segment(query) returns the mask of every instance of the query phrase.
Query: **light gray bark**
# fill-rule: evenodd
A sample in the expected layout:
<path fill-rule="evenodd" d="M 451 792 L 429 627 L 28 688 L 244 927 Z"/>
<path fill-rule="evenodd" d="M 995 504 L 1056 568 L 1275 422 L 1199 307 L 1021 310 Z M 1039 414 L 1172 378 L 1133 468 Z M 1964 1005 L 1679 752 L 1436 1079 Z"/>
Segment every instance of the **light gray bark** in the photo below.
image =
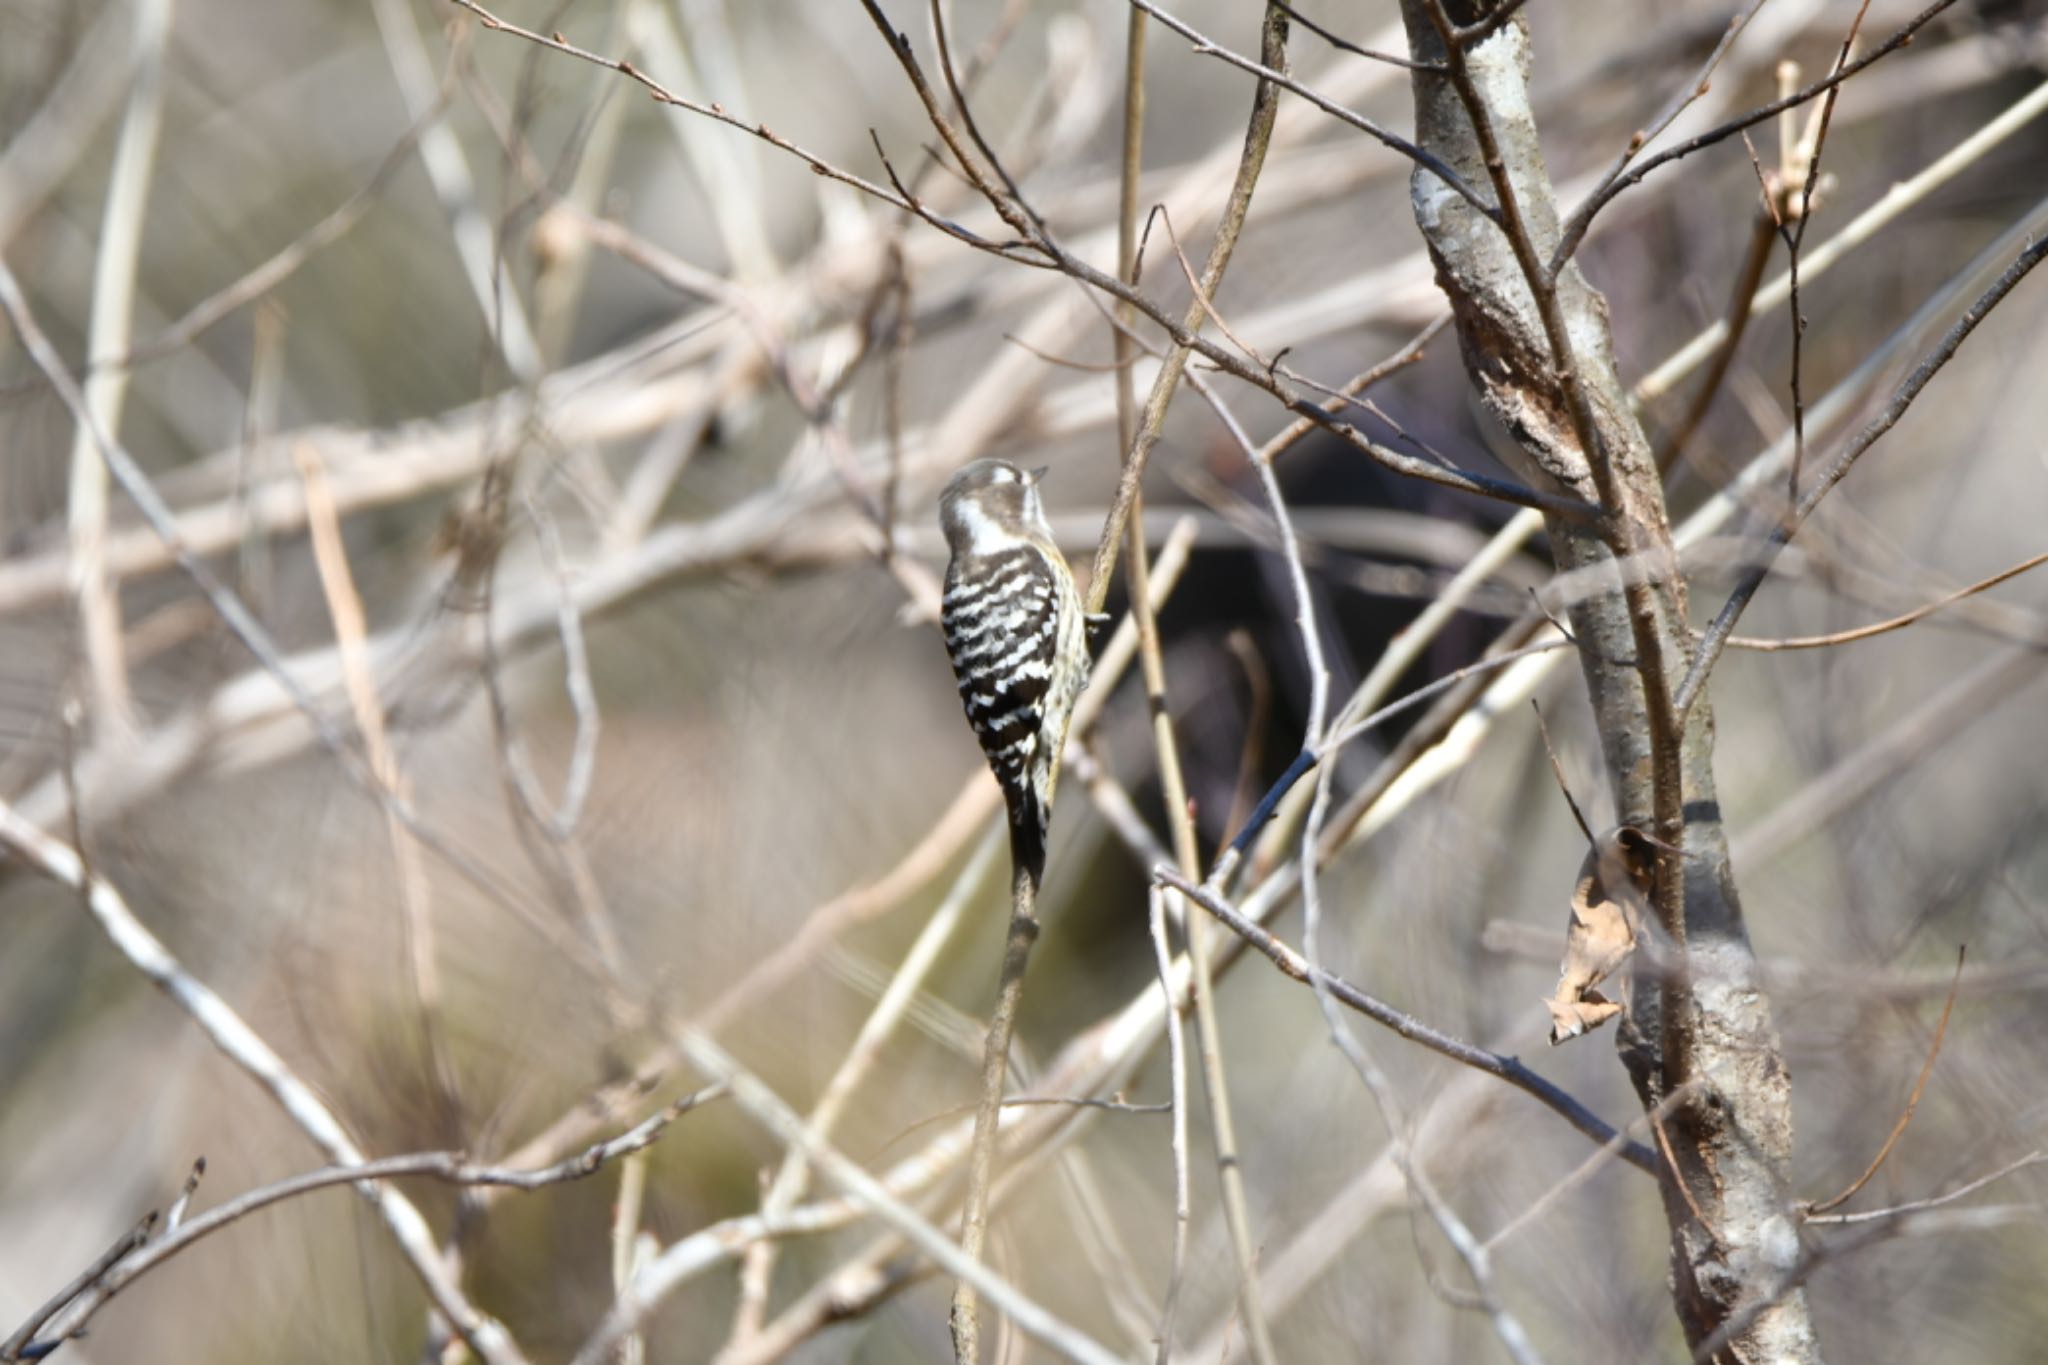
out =
<path fill-rule="evenodd" d="M 1568 264 L 1553 286 L 1580 400 L 1579 417 L 1554 359 L 1542 310 L 1508 234 L 1427 169 L 1416 169 L 1410 186 L 1414 211 L 1456 316 L 1466 366 L 1486 407 L 1515 438 L 1521 479 L 1600 503 L 1604 483 L 1616 515 L 1604 525 L 1549 514 L 1547 526 L 1561 572 L 1593 569 L 1610 588 L 1587 595 L 1568 609 L 1620 818 L 1683 850 L 1665 854 L 1655 900 L 1687 970 L 1674 985 L 1638 980 L 1618 1039 L 1624 1062 L 1646 1107 L 1690 1080 L 1698 1097 L 1674 1110 L 1665 1125 L 1679 1169 L 1664 1180 L 1675 1307 L 1696 1349 L 1732 1321 L 1742 1322 L 1716 1360 L 1816 1362 L 1820 1355 L 1803 1294 L 1783 1288 L 1801 1257 L 1800 1224 L 1786 1182 L 1792 1139 L 1789 1080 L 1745 928 L 1715 793 L 1712 712 L 1703 696 L 1684 717 L 1652 713 L 1681 678 L 1691 645 L 1661 486 L 1652 453 L 1616 370 L 1605 300 Z M 1558 213 L 1528 98 L 1529 31 L 1518 17 L 1466 50 L 1470 92 L 1484 106 L 1500 162 L 1490 173 L 1464 94 L 1446 74 L 1418 70 L 1413 81 L 1419 144 L 1455 168 L 1486 200 L 1498 202 L 1496 175 L 1505 176 L 1536 259 L 1546 262 L 1558 239 Z M 1402 0 L 1415 58 L 1442 63 L 1446 55 L 1433 0 Z M 1648 590 L 1626 593 L 1616 554 L 1624 549 Z M 1658 736 L 1662 733 L 1672 780 L 1660 810 Z M 1590 422 L 1592 453 L 1580 436 Z"/>

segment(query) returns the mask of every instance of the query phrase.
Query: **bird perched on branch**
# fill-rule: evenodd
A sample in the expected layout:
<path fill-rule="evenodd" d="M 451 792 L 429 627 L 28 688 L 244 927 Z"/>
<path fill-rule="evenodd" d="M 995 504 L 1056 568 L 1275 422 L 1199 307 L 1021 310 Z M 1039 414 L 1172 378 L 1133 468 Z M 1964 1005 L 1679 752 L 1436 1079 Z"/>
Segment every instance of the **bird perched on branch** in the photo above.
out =
<path fill-rule="evenodd" d="M 1037 488 L 1044 469 L 1028 472 L 1001 460 L 979 460 L 964 467 L 946 484 L 938 504 L 951 555 L 944 581 L 941 624 L 967 715 L 1009 806 L 1013 859 L 1037 884 L 1043 872 L 1047 826 L 1066 727 L 1089 670 L 1086 618 L 1068 566 L 1052 538 Z"/>

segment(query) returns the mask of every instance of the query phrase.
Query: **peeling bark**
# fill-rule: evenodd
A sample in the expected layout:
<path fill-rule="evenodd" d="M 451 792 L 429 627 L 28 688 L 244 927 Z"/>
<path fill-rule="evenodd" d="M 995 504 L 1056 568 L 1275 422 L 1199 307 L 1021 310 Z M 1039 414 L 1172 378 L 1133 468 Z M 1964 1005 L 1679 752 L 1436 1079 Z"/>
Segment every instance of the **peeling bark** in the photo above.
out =
<path fill-rule="evenodd" d="M 1414 211 L 1456 318 L 1465 364 L 1487 410 L 1502 422 L 1518 446 L 1517 474 L 1533 485 L 1608 505 L 1612 517 L 1600 525 L 1547 516 L 1558 569 L 1602 584 L 1568 607 L 1616 801 L 1623 822 L 1653 831 L 1672 849 L 1661 857 L 1657 901 L 1671 955 L 1684 969 L 1662 983 L 1638 980 L 1617 1042 L 1646 1109 L 1688 1081 L 1697 1089 L 1663 1124 L 1677 1168 L 1663 1179 L 1675 1306 L 1689 1341 L 1698 1349 L 1729 1323 L 1746 1319 L 1713 1358 L 1726 1361 L 1815 1362 L 1821 1358 L 1803 1294 L 1784 1287 L 1801 1255 L 1800 1226 L 1786 1182 L 1792 1141 L 1789 1078 L 1746 931 L 1714 789 L 1712 711 L 1703 696 L 1680 718 L 1667 702 L 1692 648 L 1660 478 L 1615 366 L 1606 302 L 1569 263 L 1552 286 L 1569 354 L 1555 365 L 1543 309 L 1506 230 L 1419 166 L 1410 183 Z M 1537 260 L 1548 260 L 1559 238 L 1559 216 L 1528 97 L 1529 35 L 1519 16 L 1464 50 L 1470 92 L 1484 106 L 1500 163 L 1490 171 L 1463 92 L 1441 71 L 1417 70 L 1413 80 L 1418 141 L 1486 196 L 1505 178 Z M 1414 57 L 1442 65 L 1447 57 L 1435 0 L 1402 0 Z M 1665 801 L 1658 802 L 1660 760 L 1670 769 Z M 1619 565 L 1625 555 L 1638 588 L 1629 592 Z M 1577 412 L 1560 370 L 1577 377 Z"/>

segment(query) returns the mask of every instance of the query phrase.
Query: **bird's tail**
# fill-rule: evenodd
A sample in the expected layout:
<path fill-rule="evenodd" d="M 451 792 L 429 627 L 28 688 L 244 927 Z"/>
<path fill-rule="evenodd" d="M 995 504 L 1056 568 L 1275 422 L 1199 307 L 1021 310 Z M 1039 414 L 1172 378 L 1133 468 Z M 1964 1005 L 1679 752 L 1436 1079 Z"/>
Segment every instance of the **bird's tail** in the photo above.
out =
<path fill-rule="evenodd" d="M 1046 861 L 1047 842 L 1046 833 L 1046 812 L 1039 803 L 1026 796 L 1010 805 L 1009 820 L 1013 866 L 1026 872 L 1030 878 L 1034 889 L 1041 885 Z"/>

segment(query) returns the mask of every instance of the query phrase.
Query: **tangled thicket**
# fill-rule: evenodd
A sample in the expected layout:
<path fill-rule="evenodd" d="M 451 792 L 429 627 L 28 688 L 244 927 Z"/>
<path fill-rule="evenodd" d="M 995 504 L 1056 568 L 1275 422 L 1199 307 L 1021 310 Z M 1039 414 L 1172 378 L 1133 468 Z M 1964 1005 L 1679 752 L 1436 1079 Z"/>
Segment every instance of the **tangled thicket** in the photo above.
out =
<path fill-rule="evenodd" d="M 2043 307 L 2048 21 L 2030 4 L 1401 5 L 796 3 L 375 0 L 366 6 L 8 0 L 0 62 L 0 944 L 0 1357 L 162 1360 L 948 1360 L 947 1295 L 974 1288 L 984 1358 L 2030 1360 L 2042 1335 L 2044 761 L 2038 706 Z M 955 1245 L 1007 901 L 998 802 L 957 706 L 935 628 L 936 487 L 981 455 L 1043 465 L 1058 535 L 1113 612 L 1072 738 L 1017 1026 L 986 1246 Z"/>

